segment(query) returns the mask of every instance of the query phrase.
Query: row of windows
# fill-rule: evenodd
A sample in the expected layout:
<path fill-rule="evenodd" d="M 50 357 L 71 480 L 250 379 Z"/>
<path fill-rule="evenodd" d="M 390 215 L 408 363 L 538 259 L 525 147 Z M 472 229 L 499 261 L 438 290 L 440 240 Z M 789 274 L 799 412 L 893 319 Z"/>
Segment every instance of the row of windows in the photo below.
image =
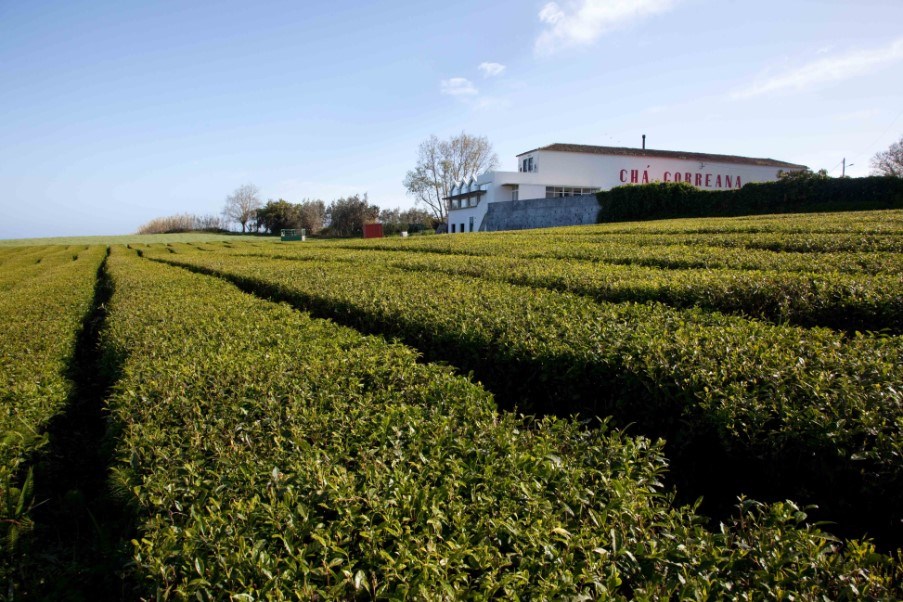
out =
<path fill-rule="evenodd" d="M 460 230 L 457 229 L 458 225 L 453 223 L 452 222 L 450 232 L 453 233 L 459 232 L 464 233 L 465 231 L 465 223 L 460 223 Z M 475 218 L 470 216 L 469 221 L 469 232 L 473 232 L 474 228 Z"/>
<path fill-rule="evenodd" d="M 478 197 L 468 197 L 464 199 L 458 199 L 452 200 L 450 205 L 451 209 L 457 209 L 462 208 L 475 207 L 478 205 L 479 199 Z"/>
<path fill-rule="evenodd" d="M 584 195 L 593 194 L 599 191 L 599 188 L 567 187 L 546 187 L 546 198 L 554 198 Z"/>

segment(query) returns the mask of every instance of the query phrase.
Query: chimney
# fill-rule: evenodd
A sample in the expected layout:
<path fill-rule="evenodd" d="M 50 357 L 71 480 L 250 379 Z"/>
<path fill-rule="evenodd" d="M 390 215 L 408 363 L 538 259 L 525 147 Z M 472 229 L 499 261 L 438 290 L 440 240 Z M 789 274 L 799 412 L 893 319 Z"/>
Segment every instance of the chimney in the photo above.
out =
<path fill-rule="evenodd" d="M 645 150 L 646 136 L 644 133 L 642 136 L 642 149 Z"/>

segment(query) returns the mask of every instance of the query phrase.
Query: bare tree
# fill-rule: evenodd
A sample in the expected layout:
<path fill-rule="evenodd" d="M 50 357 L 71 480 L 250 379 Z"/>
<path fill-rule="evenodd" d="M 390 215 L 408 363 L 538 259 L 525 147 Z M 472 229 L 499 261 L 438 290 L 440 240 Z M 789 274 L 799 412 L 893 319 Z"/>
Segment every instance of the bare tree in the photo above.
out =
<path fill-rule="evenodd" d="M 249 183 L 241 186 L 226 198 L 226 204 L 223 212 L 224 216 L 241 224 L 243 234 L 246 230 L 246 224 L 254 217 L 256 212 L 262 205 L 259 196 L 259 189 L 254 185 Z"/>
<path fill-rule="evenodd" d="M 434 134 L 420 145 L 417 163 L 414 169 L 408 172 L 404 181 L 408 194 L 414 197 L 417 204 L 423 204 L 439 221 L 445 221 L 447 214 L 447 203 L 444 199 L 448 196 L 453 185 L 458 181 L 475 176 L 497 167 L 499 162 L 491 144 L 486 137 L 470 136 L 463 132 L 447 140 L 439 140 Z"/>
<path fill-rule="evenodd" d="M 871 160 L 871 166 L 875 175 L 880 175 L 898 177 L 903 177 L 903 136 L 899 141 L 892 144 L 887 150 L 878 152 Z"/>

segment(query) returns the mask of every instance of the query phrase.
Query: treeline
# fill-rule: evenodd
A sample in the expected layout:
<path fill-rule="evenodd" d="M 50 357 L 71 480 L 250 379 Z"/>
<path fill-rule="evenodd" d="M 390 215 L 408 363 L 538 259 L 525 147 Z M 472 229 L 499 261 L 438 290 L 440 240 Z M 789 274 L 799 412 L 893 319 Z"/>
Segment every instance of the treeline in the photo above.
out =
<path fill-rule="evenodd" d="M 694 217 L 719 217 L 813 211 L 838 211 L 903 208 L 903 178 L 881 176 L 860 178 L 830 178 L 822 174 L 803 172 L 784 177 L 777 181 L 762 183 L 750 183 L 737 190 L 711 191 L 697 189 L 688 183 L 661 183 L 622 186 L 597 193 L 600 206 L 598 222 L 605 222 Z"/>
<path fill-rule="evenodd" d="M 212 215 L 197 215 L 185 213 L 153 219 L 139 227 L 138 234 L 159 234 L 198 231 L 220 232 L 227 230 L 227 224 L 221 217 Z"/>
<path fill-rule="evenodd" d="M 354 195 L 333 200 L 328 206 L 321 200 L 306 200 L 301 203 L 294 204 L 281 199 L 277 201 L 270 200 L 256 212 L 257 231 L 278 234 L 283 228 L 306 229 L 308 234 L 315 235 L 341 237 L 362 236 L 364 224 L 378 222 L 383 224 L 385 234 L 397 234 L 404 230 L 413 233 L 431 229 L 435 227 L 434 221 L 429 212 L 417 209 L 382 209 L 378 206 L 370 203 L 366 194 Z"/>
<path fill-rule="evenodd" d="M 364 196 L 354 195 L 334 200 L 328 205 L 322 201 L 304 201 L 300 203 L 290 203 L 282 199 L 271 201 L 257 210 L 257 231 L 277 234 L 284 228 L 303 228 L 313 235 L 343 237 L 362 236 L 365 224 L 377 222 L 382 223 L 384 234 L 397 234 L 402 231 L 417 232 L 434 228 L 433 220 L 429 212 L 418 209 L 382 209 L 370 203 L 365 192 Z"/>
<path fill-rule="evenodd" d="M 383 209 L 379 215 L 379 220 L 383 225 L 385 234 L 397 234 L 403 231 L 407 231 L 411 234 L 429 230 L 433 230 L 438 226 L 438 222 L 429 211 L 413 208 L 402 211 L 399 207 L 394 209 Z"/>
<path fill-rule="evenodd" d="M 263 205 L 249 211 L 247 218 L 248 232 L 253 232 L 277 235 L 284 229 L 305 229 L 308 235 L 316 235 L 330 237 L 353 237 L 362 235 L 364 224 L 378 222 L 383 224 L 385 234 L 390 235 L 406 231 L 412 233 L 432 230 L 437 226 L 436 221 L 429 212 L 414 208 L 403 210 L 399 208 L 385 209 L 370 203 L 366 193 L 337 199 L 328 204 L 318 199 L 306 199 L 299 203 L 292 203 L 283 199 L 269 200 Z M 228 231 L 228 219 L 216 216 L 199 216 L 186 213 L 151 220 L 138 229 L 138 234 L 157 234 L 196 231 Z"/>
<path fill-rule="evenodd" d="M 264 206 L 256 210 L 255 218 L 257 232 L 262 231 L 277 235 L 282 229 L 306 229 L 309 234 L 317 234 L 323 229 L 327 214 L 327 208 L 323 200 L 310 200 L 306 199 L 300 203 L 291 203 L 282 199 L 277 201 L 269 200 Z"/>

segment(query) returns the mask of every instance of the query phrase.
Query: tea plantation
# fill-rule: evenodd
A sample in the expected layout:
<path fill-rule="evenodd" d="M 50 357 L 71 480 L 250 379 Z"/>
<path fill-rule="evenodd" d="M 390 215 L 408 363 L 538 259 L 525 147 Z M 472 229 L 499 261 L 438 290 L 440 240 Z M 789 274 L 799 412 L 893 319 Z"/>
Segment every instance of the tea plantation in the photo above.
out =
<path fill-rule="evenodd" d="M 2 391 L 0 457 L 0 532 L 3 536 L 0 597 L 11 599 L 197 599 L 201 600 L 368 599 L 575 599 L 896 600 L 903 592 L 903 210 L 663 221 L 508 233 L 283 243 L 262 239 L 0 247 Z"/>

